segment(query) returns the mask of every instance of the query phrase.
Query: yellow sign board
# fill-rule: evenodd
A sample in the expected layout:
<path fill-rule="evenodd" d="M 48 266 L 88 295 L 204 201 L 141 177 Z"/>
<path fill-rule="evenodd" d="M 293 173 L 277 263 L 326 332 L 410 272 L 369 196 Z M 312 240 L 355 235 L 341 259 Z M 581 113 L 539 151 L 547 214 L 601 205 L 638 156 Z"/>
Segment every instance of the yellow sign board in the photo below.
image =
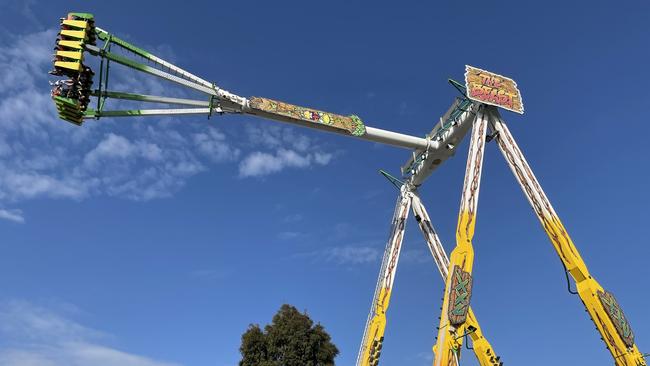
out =
<path fill-rule="evenodd" d="M 466 64 L 465 82 L 468 97 L 475 101 L 503 108 L 517 113 L 524 114 L 524 109 L 520 92 L 515 81 L 509 78 L 487 71 L 467 65 Z"/>

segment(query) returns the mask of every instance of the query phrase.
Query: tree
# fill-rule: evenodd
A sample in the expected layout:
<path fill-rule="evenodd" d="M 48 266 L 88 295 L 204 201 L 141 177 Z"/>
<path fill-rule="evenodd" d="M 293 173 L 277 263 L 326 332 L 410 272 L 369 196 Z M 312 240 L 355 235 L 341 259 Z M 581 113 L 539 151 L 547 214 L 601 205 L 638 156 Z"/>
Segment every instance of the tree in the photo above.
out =
<path fill-rule="evenodd" d="M 294 306 L 284 304 L 273 318 L 272 323 L 265 326 L 264 331 L 256 324 L 251 324 L 242 337 L 242 343 L 239 350 L 242 356 L 239 366 L 333 366 L 335 358 L 339 352 L 336 346 L 331 342 L 331 338 L 320 323 L 315 325 L 306 312 L 301 314 Z"/>

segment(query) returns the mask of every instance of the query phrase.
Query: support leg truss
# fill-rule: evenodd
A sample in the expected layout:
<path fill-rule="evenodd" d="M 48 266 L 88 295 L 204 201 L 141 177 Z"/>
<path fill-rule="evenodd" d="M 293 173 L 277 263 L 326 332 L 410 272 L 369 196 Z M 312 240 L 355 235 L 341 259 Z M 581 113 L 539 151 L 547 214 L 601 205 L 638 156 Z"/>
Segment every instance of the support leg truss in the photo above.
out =
<path fill-rule="evenodd" d="M 414 192 L 412 198 L 412 208 L 416 219 L 443 279 L 446 282 L 448 274 L 449 260 L 445 252 L 441 242 L 435 230 L 432 225 L 428 214 L 418 195 Z M 483 335 L 480 327 L 471 307 L 468 311 L 466 323 L 469 337 L 472 339 L 473 346 L 473 350 L 478 361 L 481 366 L 498 366 L 502 365 L 500 357 L 496 355 L 490 344 Z"/>
<path fill-rule="evenodd" d="M 443 280 L 446 280 L 448 271 L 449 261 L 438 235 L 432 225 L 428 214 L 417 193 L 405 185 L 400 188 L 400 195 L 397 201 L 392 223 L 391 233 L 386 247 L 376 289 L 357 360 L 357 365 L 373 366 L 378 364 L 383 344 L 384 334 L 386 326 L 386 313 L 389 303 L 405 229 L 405 224 L 408 217 L 409 206 L 411 207 Z M 481 366 L 497 366 L 502 365 L 499 358 L 492 349 L 491 345 L 483 335 L 477 320 L 470 308 L 467 317 L 467 333 L 472 339 L 474 352 Z"/>
<path fill-rule="evenodd" d="M 612 356 L 617 366 L 646 366 L 646 361 L 634 342 L 634 337 L 630 326 L 614 297 L 601 286 L 590 274 L 578 251 L 553 208 L 507 127 L 496 109 L 491 110 L 490 126 L 496 134 L 496 139 L 498 146 L 506 160 L 565 267 L 574 279 L 578 290 L 578 294 Z"/>
<path fill-rule="evenodd" d="M 481 366 L 497 366 L 501 364 L 482 333 L 470 305 L 474 254 L 473 239 L 487 129 L 491 129 L 499 147 L 567 271 L 576 282 L 577 292 L 618 366 L 648 366 L 636 345 L 632 329 L 615 298 L 593 278 L 496 108 L 469 98 L 460 84 L 452 82 L 464 96 L 457 99 L 429 134 L 423 138 L 367 126 L 357 115 L 343 115 L 260 97 L 244 97 L 231 93 L 124 40 L 96 26 L 93 14 L 70 13 L 60 21 L 61 28 L 56 41 L 52 75 L 62 78 L 52 83 L 52 96 L 60 118 L 80 126 L 84 119 L 112 117 L 188 115 L 204 114 L 209 118 L 215 113 L 245 114 L 414 150 L 412 156 L 402 170 L 402 174 L 407 176 L 406 183 L 393 178 L 393 183 L 401 186 L 371 308 L 357 360 L 357 366 L 376 366 L 379 362 L 386 323 L 386 312 L 388 308 L 409 210 L 413 211 L 439 271 L 445 282 L 445 288 L 437 339 L 434 348 L 434 366 L 458 366 L 463 339 L 469 336 L 473 339 L 474 351 Z M 416 190 L 432 172 L 453 155 L 471 125 L 472 131 L 456 233 L 456 246 L 448 258 Z M 110 65 L 116 63 L 204 95 L 193 99 L 138 94 L 108 89 Z M 108 99 L 128 100 L 140 104 L 154 103 L 168 106 L 156 109 L 103 110 Z M 99 88 L 92 90 L 94 71 L 83 63 L 88 56 L 100 57 Z M 90 97 L 97 97 L 97 110 L 89 109 Z"/>
<path fill-rule="evenodd" d="M 389 303 L 404 234 L 405 225 L 411 203 L 410 193 L 405 185 L 400 188 L 400 195 L 397 202 L 393 218 L 391 231 L 384 254 L 377 284 L 371 307 L 370 313 L 366 325 L 356 364 L 360 366 L 374 366 L 378 365 L 380 355 L 383 344 L 386 321 L 386 313 Z"/>
<path fill-rule="evenodd" d="M 479 109 L 472 131 L 458 221 L 456 235 L 456 246 L 451 255 L 446 282 L 437 340 L 434 349 L 434 366 L 454 366 L 458 365 L 463 338 L 469 331 L 467 322 L 472 285 L 472 273 L 474 253 L 472 243 L 476 219 L 476 215 L 488 119 L 487 108 L 483 107 Z"/>

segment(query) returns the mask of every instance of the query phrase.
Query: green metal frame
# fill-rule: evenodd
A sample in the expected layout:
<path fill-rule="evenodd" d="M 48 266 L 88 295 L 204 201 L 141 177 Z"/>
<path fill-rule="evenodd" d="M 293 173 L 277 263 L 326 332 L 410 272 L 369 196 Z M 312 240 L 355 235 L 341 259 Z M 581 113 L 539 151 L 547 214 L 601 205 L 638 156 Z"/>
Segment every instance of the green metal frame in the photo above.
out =
<path fill-rule="evenodd" d="M 399 179 L 395 177 L 389 173 L 383 170 L 379 170 L 380 174 L 381 174 L 392 184 L 399 190 L 405 183 Z"/>
<path fill-rule="evenodd" d="M 433 141 L 437 141 L 442 140 L 445 132 L 446 132 L 457 123 L 461 115 L 469 110 L 473 103 L 470 99 L 466 97 L 463 86 L 457 82 L 451 79 L 447 79 L 456 89 L 460 91 L 463 96 L 461 97 L 459 102 L 446 120 L 442 122 L 440 127 L 432 136 L 428 136 Z M 411 171 L 421 162 L 426 159 L 427 152 L 423 151 L 416 157 L 406 171 Z"/>
<path fill-rule="evenodd" d="M 217 89 L 215 85 L 173 65 L 142 49 L 96 26 L 95 31 L 98 39 L 104 42 L 103 47 L 88 46 L 84 49 L 94 55 L 100 57 L 99 87 L 90 94 L 97 98 L 97 106 L 95 110 L 89 109 L 84 114 L 84 118 L 93 118 L 98 119 L 103 116 L 117 117 L 122 116 L 161 115 L 191 114 L 204 113 L 210 118 L 214 110 L 220 110 L 219 105 L 215 106 L 215 98 L 217 94 Z M 177 83 L 209 95 L 208 100 L 199 100 L 158 96 L 112 91 L 108 91 L 110 68 L 111 61 L 132 69 L 150 74 L 172 82 Z M 152 109 L 121 110 L 105 111 L 106 100 L 110 98 L 176 105 L 207 108 Z M 117 46 L 147 60 L 160 68 L 153 67 L 133 60 L 124 56 L 111 51 L 113 45 Z M 171 72 L 164 71 L 160 69 L 165 68 Z"/>

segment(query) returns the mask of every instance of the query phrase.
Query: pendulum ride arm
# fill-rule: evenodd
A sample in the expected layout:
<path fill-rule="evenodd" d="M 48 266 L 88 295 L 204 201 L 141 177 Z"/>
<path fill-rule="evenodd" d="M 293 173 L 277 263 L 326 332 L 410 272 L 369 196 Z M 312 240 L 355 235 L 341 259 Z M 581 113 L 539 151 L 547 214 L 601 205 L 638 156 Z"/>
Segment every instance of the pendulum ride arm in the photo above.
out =
<path fill-rule="evenodd" d="M 205 115 L 209 118 L 214 114 L 246 114 L 262 118 L 320 130 L 370 141 L 413 150 L 413 158 L 403 169 L 406 174 L 412 175 L 409 181 L 417 187 L 439 166 L 455 153 L 455 148 L 465 136 L 474 114 L 475 104 L 466 97 L 458 99 L 431 132 L 423 138 L 372 127 L 365 124 L 355 115 L 341 115 L 261 97 L 243 97 L 225 90 L 220 87 L 150 53 L 96 26 L 93 14 L 71 13 L 61 21 L 61 31 L 56 43 L 53 75 L 69 78 L 57 81 L 51 92 L 60 118 L 77 125 L 82 125 L 85 120 L 106 117 L 174 116 L 179 115 Z M 115 74 L 114 63 L 169 82 L 200 95 L 193 99 L 141 94 L 109 89 L 109 75 Z M 113 110 L 107 110 L 107 100 L 125 100 L 142 104 L 153 103 L 171 106 L 170 108 Z M 84 62 L 90 55 L 99 58 L 100 64 L 97 76 Z M 96 98 L 96 103 L 90 103 L 90 97 Z"/>
<path fill-rule="evenodd" d="M 449 260 L 445 252 L 441 242 L 435 230 L 432 225 L 428 214 L 417 193 L 413 192 L 412 199 L 412 210 L 437 266 L 444 281 L 446 281 L 448 274 Z M 474 353 L 478 361 L 481 366 L 499 366 L 503 364 L 492 348 L 490 344 L 483 335 L 480 327 L 471 307 L 468 311 L 466 323 L 467 327 L 467 333 L 472 340 Z"/>
<path fill-rule="evenodd" d="M 85 120 L 106 117 L 122 117 L 192 115 L 203 114 L 209 117 L 215 114 L 245 114 L 394 146 L 413 150 L 412 158 L 402 169 L 413 187 L 419 186 L 430 174 L 455 153 L 455 149 L 467 133 L 476 113 L 477 104 L 465 97 L 457 99 L 433 130 L 423 138 L 367 126 L 355 115 L 346 116 L 259 97 L 246 98 L 227 91 L 122 39 L 96 26 L 93 15 L 85 13 L 71 13 L 61 21 L 61 31 L 57 39 L 53 75 L 70 79 L 56 81 L 51 92 L 60 118 L 77 125 L 82 125 Z M 357 364 L 376 365 L 383 337 L 386 311 L 403 233 L 403 225 L 409 206 L 408 192 L 403 192 L 394 224 L 400 224 L 394 230 L 387 247 L 378 285 Z M 196 93 L 203 94 L 202 98 L 196 99 L 140 94 L 109 89 L 109 75 L 116 73 L 110 66 L 116 64 L 175 84 Z M 123 100 L 145 104 L 152 103 L 167 105 L 173 108 L 114 110 L 107 110 L 107 100 Z M 84 62 L 91 55 L 101 60 L 97 79 L 95 73 Z M 96 98 L 96 107 L 90 103 L 90 97 Z M 97 82 L 93 88 L 93 79 Z"/>
<path fill-rule="evenodd" d="M 449 260 L 440 240 L 434 228 L 433 227 L 428 214 L 417 193 L 413 192 L 412 205 L 412 209 L 416 220 L 432 255 L 435 263 L 443 279 L 446 280 L 448 273 Z"/>
<path fill-rule="evenodd" d="M 568 273 L 575 279 L 578 294 L 607 347 L 614 359 L 615 365 L 620 366 L 646 366 L 646 361 L 634 342 L 634 336 L 630 326 L 619 305 L 611 293 L 607 291 L 592 277 L 579 253 L 549 201 L 510 132 L 496 109 L 491 109 L 490 127 L 496 134 L 496 141 L 502 153 L 536 214 Z"/>
<path fill-rule="evenodd" d="M 61 31 L 56 43 L 53 75 L 69 77 L 56 83 L 52 93 L 60 118 L 80 126 L 84 119 L 98 119 L 102 117 L 122 117 L 202 114 L 206 115 L 230 113 L 252 115 L 273 120 L 355 137 L 371 141 L 410 149 L 427 150 L 431 143 L 427 139 L 366 126 L 359 117 L 353 115 L 345 116 L 260 97 L 245 98 L 229 92 L 215 85 L 95 26 L 93 14 L 70 13 L 67 18 L 61 20 Z M 119 64 L 128 68 L 166 80 L 180 86 L 205 95 L 205 99 L 184 99 L 108 90 L 110 64 Z M 186 107 L 176 108 L 117 110 L 104 110 L 106 99 L 117 99 Z M 95 73 L 83 63 L 87 55 L 101 58 L 98 89 L 91 89 Z M 89 108 L 90 96 L 97 97 L 97 109 Z"/>
<path fill-rule="evenodd" d="M 472 243 L 474 231 L 484 151 L 488 117 L 485 107 L 479 109 L 472 131 L 471 136 L 456 234 L 456 246 L 451 253 L 436 344 L 434 348 L 434 366 L 447 366 L 458 365 L 463 338 L 468 331 L 467 317 L 471 295 L 472 281 L 471 277 L 474 253 Z"/>
<path fill-rule="evenodd" d="M 408 215 L 411 203 L 410 192 L 403 186 L 400 191 L 400 195 L 397 201 L 393 218 L 391 232 L 385 250 L 375 292 L 371 306 L 370 313 L 366 325 L 356 364 L 358 366 L 377 366 L 381 352 L 386 324 L 386 313 L 389 303 L 404 234 L 405 225 Z"/>

